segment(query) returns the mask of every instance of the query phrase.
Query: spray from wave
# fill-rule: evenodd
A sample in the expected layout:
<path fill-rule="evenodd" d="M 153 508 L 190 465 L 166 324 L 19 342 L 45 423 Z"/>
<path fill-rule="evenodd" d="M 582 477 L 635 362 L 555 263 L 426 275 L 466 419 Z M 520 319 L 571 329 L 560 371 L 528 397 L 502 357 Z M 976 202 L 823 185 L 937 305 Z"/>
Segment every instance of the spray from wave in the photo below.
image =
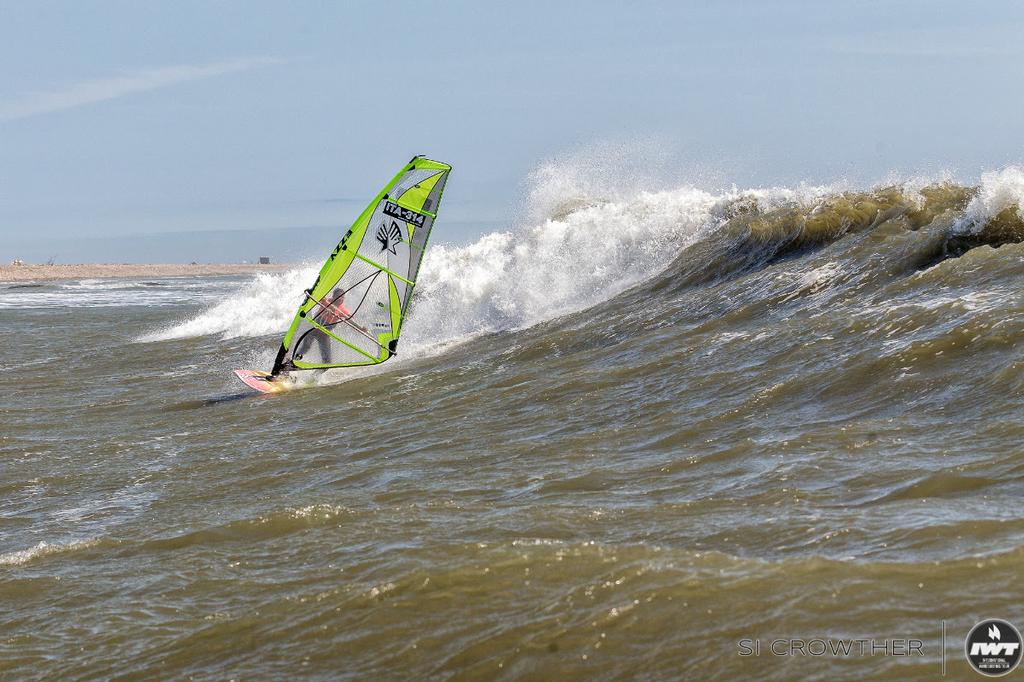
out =
<path fill-rule="evenodd" d="M 1024 221 L 1024 169 L 1015 165 L 1003 169 L 982 174 L 981 183 L 977 192 L 966 208 L 966 220 L 963 225 L 976 233 L 982 231 L 989 220 L 1013 220 L 1014 215 Z"/>
<path fill-rule="evenodd" d="M 530 176 L 522 227 L 485 235 L 466 247 L 443 244 L 443 216 L 426 255 L 402 346 L 414 350 L 456 341 L 479 333 L 527 326 L 594 305 L 653 275 L 671 263 L 681 248 L 721 221 L 721 207 L 735 196 L 714 194 L 692 187 L 661 191 L 624 190 L 623 176 L 607 170 L 616 160 L 608 156 L 568 164 L 554 161 L 541 166 Z M 287 328 L 307 286 L 314 280 L 319 266 L 306 265 L 282 274 L 262 274 L 214 307 L 172 327 L 144 335 L 138 340 L 146 342 L 210 335 L 226 338 L 280 334 Z M 781 190 L 781 194 L 790 199 L 794 192 Z"/>
<path fill-rule="evenodd" d="M 831 185 L 738 190 L 715 193 L 689 186 L 653 191 L 638 188 L 610 170 L 616 159 L 593 160 L 552 161 L 542 165 L 530 176 L 522 226 L 512 230 L 487 234 L 466 247 L 442 244 L 443 218 L 424 262 L 402 346 L 421 355 L 481 333 L 526 327 L 590 307 L 660 274 L 676 283 L 703 281 L 750 267 L 753 261 L 779 257 L 872 228 L 899 212 L 909 229 L 916 230 L 942 219 L 946 235 L 943 250 L 957 239 L 965 240 L 958 248 L 1019 240 L 1024 211 L 1024 170 L 1015 166 L 982 175 L 979 187 L 962 187 L 945 178 L 939 181 L 916 178 L 859 193 Z M 186 321 L 142 337 L 142 342 L 210 335 L 226 338 L 277 335 L 286 329 L 306 287 L 315 279 L 318 266 L 306 265 L 282 274 L 261 274 L 220 303 Z"/>
<path fill-rule="evenodd" d="M 228 295 L 218 304 L 190 319 L 168 328 L 144 335 L 137 340 L 148 342 L 212 335 L 219 335 L 226 338 L 268 335 L 283 331 L 289 324 L 304 290 L 316 277 L 318 266 L 305 265 L 279 274 L 258 273 L 253 280 L 242 286 L 238 292 Z"/>

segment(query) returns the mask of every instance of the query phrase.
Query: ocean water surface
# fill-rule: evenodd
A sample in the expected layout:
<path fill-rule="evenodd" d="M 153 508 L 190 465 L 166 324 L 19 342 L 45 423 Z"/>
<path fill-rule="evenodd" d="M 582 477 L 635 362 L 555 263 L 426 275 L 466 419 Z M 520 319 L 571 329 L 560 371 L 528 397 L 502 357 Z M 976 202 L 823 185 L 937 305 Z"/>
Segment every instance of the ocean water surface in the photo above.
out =
<path fill-rule="evenodd" d="M 330 372 L 307 389 L 269 397 L 249 395 L 230 370 L 269 367 L 288 321 L 319 264 L 259 276 L 0 284 L 3 396 L 0 403 L 0 673 L 2 679 L 363 679 L 372 675 L 392 679 L 936 679 L 944 662 L 952 680 L 969 676 L 962 638 L 983 617 L 1001 617 L 1024 626 L 1024 454 L 1024 172 L 1012 167 L 984 175 L 975 185 L 919 180 L 857 190 L 829 187 L 773 188 L 713 194 L 690 187 L 609 197 L 553 192 L 520 226 L 464 246 L 446 246 L 441 216 L 396 359 L 372 370 Z M 740 641 L 788 639 L 920 639 L 923 655 L 741 656 Z"/>

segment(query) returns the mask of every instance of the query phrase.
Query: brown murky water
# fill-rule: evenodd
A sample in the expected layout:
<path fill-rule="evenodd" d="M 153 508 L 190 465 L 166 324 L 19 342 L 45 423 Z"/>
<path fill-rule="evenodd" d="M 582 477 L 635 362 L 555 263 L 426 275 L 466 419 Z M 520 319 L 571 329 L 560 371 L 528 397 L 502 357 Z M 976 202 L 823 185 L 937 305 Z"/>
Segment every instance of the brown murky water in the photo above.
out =
<path fill-rule="evenodd" d="M 1024 626 L 1024 455 L 1024 225 L 1017 206 L 1001 206 L 986 189 L 938 185 L 797 197 L 646 195 L 621 204 L 596 204 L 473 246 L 433 250 L 403 358 L 375 374 L 327 376 L 319 386 L 271 398 L 241 397 L 229 370 L 267 364 L 307 273 L 240 278 L 68 283 L 0 290 L 0 336 L 4 352 L 0 442 L 0 676 L 4 679 L 366 679 L 928 679 L 969 677 L 962 641 L 975 621 L 996 616 Z M 773 655 L 771 641 L 818 639 L 920 640 L 919 655 Z M 613 244 L 598 264 L 585 259 L 588 240 Z M 742 639 L 761 642 L 761 655 L 743 656 Z M 470 266 L 499 272 L 487 280 Z"/>

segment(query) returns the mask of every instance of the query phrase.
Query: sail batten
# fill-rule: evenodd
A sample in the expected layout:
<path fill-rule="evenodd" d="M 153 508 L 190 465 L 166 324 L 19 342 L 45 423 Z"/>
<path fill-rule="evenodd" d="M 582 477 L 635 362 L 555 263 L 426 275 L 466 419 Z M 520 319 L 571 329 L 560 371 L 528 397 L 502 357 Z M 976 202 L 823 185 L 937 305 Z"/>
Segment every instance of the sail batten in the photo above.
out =
<path fill-rule="evenodd" d="M 376 268 L 412 286 L 414 283 L 398 274 L 379 264 L 357 253 L 356 252 L 355 257 Z"/>
<path fill-rule="evenodd" d="M 386 185 L 346 232 L 327 260 L 299 308 L 284 338 L 273 370 L 274 374 L 300 369 L 319 369 L 377 364 L 394 356 L 428 238 L 433 226 L 451 167 L 447 164 L 416 156 Z"/>

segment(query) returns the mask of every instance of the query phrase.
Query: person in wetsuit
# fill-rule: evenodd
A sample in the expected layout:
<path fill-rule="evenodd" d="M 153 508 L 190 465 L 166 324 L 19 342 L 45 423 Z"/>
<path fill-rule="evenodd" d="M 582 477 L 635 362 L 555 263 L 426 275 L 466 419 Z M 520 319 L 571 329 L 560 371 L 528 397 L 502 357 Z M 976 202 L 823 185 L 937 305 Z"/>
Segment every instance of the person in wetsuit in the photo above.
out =
<path fill-rule="evenodd" d="M 332 330 L 339 324 L 349 324 L 366 333 L 367 328 L 351 320 L 353 313 L 344 304 L 345 291 L 340 288 L 335 288 L 330 296 L 326 296 L 319 300 L 320 310 L 313 318 L 316 323 L 328 330 Z M 312 330 L 305 335 L 300 346 L 297 350 L 296 356 L 302 356 L 311 349 L 313 342 L 317 345 L 320 355 L 319 364 L 332 364 L 332 353 L 333 347 L 337 342 L 320 330 Z"/>

